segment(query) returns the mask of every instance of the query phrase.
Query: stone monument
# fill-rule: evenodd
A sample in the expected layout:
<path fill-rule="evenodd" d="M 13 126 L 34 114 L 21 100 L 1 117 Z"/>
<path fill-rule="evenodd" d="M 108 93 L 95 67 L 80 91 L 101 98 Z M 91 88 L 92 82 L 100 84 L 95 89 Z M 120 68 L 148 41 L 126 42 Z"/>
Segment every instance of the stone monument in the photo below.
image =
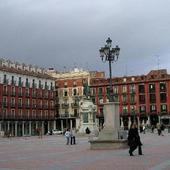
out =
<path fill-rule="evenodd" d="M 100 133 L 99 134 L 98 138 L 94 140 L 93 139 L 89 141 L 91 145 L 91 149 L 113 149 L 126 148 L 128 147 L 126 139 L 122 139 L 119 137 L 120 127 L 120 122 L 119 107 L 119 103 L 114 102 L 111 102 L 104 104 L 104 127 Z"/>
<path fill-rule="evenodd" d="M 78 133 L 82 133 L 82 134 L 86 133 L 86 129 L 88 128 L 89 129 L 89 133 L 91 132 L 95 132 L 97 130 L 96 119 L 96 107 L 97 109 L 96 104 L 95 106 L 90 98 L 90 89 L 88 85 L 88 83 L 89 82 L 85 81 L 83 83 L 84 88 L 83 91 L 84 96 L 80 102 L 79 101 L 80 111 L 79 109 L 80 117 L 80 121 L 78 131 Z"/>
<path fill-rule="evenodd" d="M 78 131 L 78 133 L 86 133 L 86 131 L 87 127 L 90 131 L 91 132 L 95 131 L 97 129 L 96 120 L 96 105 L 94 105 L 92 101 L 89 99 L 85 98 L 80 101 L 80 123 Z"/>

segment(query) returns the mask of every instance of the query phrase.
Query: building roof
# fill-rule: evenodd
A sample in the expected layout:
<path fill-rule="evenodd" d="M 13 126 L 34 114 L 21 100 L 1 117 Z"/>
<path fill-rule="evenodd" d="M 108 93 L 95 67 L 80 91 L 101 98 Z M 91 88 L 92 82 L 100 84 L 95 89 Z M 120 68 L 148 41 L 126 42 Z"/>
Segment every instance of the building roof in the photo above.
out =
<path fill-rule="evenodd" d="M 54 78 L 49 75 L 45 73 L 41 73 L 30 71 L 25 70 L 21 69 L 18 68 L 18 69 L 11 67 L 12 68 L 5 66 L 0 66 L 0 71 L 2 71 L 12 73 L 24 75 L 36 77 L 44 79 L 48 79 L 55 80 Z"/>

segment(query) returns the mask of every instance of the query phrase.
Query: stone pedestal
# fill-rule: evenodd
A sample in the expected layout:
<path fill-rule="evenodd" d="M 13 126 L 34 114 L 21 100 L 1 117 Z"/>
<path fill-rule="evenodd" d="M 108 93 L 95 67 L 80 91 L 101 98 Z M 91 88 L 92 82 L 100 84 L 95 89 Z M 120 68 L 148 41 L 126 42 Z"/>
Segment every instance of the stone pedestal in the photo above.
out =
<path fill-rule="evenodd" d="M 99 135 L 98 139 L 89 141 L 91 145 L 91 149 L 112 149 L 125 148 L 129 147 L 127 145 L 127 140 L 125 139 L 119 139 L 120 125 L 119 107 L 119 103 L 111 102 L 104 104 L 104 126 L 103 130 L 99 133 Z"/>
<path fill-rule="evenodd" d="M 89 99 L 88 99 L 85 98 L 80 101 L 80 118 L 79 122 L 78 133 L 84 134 L 85 132 L 86 134 L 86 128 L 87 128 L 92 132 L 96 130 L 97 129 L 96 120 L 96 105 L 94 105 L 92 101 Z"/>

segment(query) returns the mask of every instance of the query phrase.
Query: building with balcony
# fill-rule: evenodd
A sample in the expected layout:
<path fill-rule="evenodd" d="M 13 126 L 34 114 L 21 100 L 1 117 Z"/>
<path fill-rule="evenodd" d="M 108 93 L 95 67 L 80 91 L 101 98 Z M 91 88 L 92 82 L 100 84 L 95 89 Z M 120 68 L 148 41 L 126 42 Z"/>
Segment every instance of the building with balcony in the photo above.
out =
<path fill-rule="evenodd" d="M 55 116 L 56 112 L 55 107 L 55 80 L 51 76 L 47 75 L 45 70 L 40 68 L 29 65 L 21 64 L 14 62 L 8 60 L 0 59 L 0 131 L 9 132 L 13 136 L 36 135 L 36 128 L 41 128 L 43 134 L 46 134 L 48 130 L 52 129 L 56 127 Z"/>
<path fill-rule="evenodd" d="M 113 97 L 115 102 L 119 102 L 120 106 L 120 111 L 121 121 L 123 121 L 125 127 L 128 127 L 131 122 L 135 120 L 139 124 L 143 122 L 147 123 L 151 125 L 155 125 L 162 120 L 166 122 L 163 123 L 168 123 L 167 120 L 169 120 L 170 114 L 170 76 L 165 69 L 160 70 L 154 70 L 150 71 L 147 75 L 135 76 L 121 77 L 117 77 L 112 79 L 113 87 Z M 91 96 L 94 102 L 97 106 L 97 116 L 99 119 L 99 124 L 103 124 L 103 103 L 109 101 L 109 79 L 91 79 L 90 85 L 91 89 Z"/>
<path fill-rule="evenodd" d="M 58 129 L 64 130 L 66 128 L 70 128 L 75 127 L 73 128 L 79 129 L 80 121 L 79 113 L 80 105 L 80 101 L 84 96 L 84 82 L 87 82 L 90 87 L 90 82 L 91 78 L 95 78 L 95 77 L 99 79 L 105 77 L 105 76 L 104 72 L 90 71 L 85 71 L 81 69 L 76 68 L 72 71 L 68 72 L 60 73 L 53 70 L 49 70 L 48 74 L 55 78 L 56 80 L 56 89 L 57 110 L 56 118 Z"/>

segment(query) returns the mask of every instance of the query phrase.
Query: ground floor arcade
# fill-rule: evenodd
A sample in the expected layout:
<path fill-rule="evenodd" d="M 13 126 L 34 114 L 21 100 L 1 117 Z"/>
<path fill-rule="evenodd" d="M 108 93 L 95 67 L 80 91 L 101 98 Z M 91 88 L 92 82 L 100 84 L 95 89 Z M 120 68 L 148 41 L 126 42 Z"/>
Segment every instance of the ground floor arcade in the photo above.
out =
<path fill-rule="evenodd" d="M 30 136 L 37 135 L 37 129 L 40 129 L 42 134 L 44 135 L 45 134 L 50 130 L 52 129 L 56 129 L 56 121 L 52 120 L 48 121 L 49 120 L 39 121 L 23 121 L 19 120 L 15 121 L 9 120 L 1 120 L 0 123 L 0 132 L 5 134 L 6 133 L 10 134 L 10 136 Z"/>

